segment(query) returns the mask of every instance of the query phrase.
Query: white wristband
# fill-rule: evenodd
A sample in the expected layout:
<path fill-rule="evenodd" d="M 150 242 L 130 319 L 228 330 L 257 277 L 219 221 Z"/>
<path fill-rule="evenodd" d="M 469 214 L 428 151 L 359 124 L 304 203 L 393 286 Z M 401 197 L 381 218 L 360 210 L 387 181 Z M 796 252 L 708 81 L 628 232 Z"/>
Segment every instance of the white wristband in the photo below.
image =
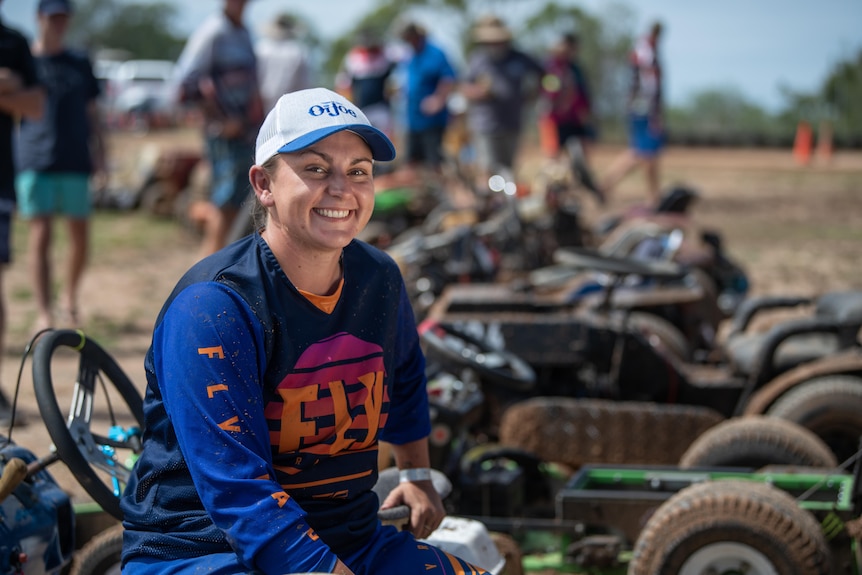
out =
<path fill-rule="evenodd" d="M 408 469 L 403 469 L 399 471 L 399 480 L 401 483 L 408 482 L 422 481 L 431 480 L 431 472 L 430 468 L 412 468 Z"/>

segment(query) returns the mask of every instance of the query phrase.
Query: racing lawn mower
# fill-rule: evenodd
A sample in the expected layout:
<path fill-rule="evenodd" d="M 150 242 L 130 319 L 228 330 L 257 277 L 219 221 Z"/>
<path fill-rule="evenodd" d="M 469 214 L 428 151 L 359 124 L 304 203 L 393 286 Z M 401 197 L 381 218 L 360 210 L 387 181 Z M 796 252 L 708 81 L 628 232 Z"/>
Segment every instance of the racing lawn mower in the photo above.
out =
<path fill-rule="evenodd" d="M 54 444 L 50 452 L 40 457 L 6 437 L 0 439 L 0 575 L 69 573 L 73 575 L 101 575 L 119 572 L 119 557 L 122 541 L 111 526 L 121 518 L 118 498 L 124 487 L 135 455 L 141 450 L 140 430 L 143 420 L 142 400 L 138 391 L 116 363 L 102 348 L 79 332 L 63 330 L 44 333 L 35 346 L 33 361 L 34 389 L 40 413 Z M 53 382 L 50 359 L 55 351 L 63 347 L 79 352 L 79 366 L 68 416 L 61 411 Z M 46 468 L 59 461 L 64 462 L 96 504 L 75 505 Z M 99 536 L 84 544 L 87 539 L 107 528 L 108 539 Z"/>
<path fill-rule="evenodd" d="M 601 444 L 603 457 L 620 452 L 620 446 L 640 447 L 639 463 L 675 463 L 678 454 L 650 438 L 681 435 L 679 409 L 683 409 L 701 431 L 719 420 L 744 413 L 776 415 L 803 424 L 824 439 L 842 461 L 851 455 L 862 432 L 862 349 L 856 336 L 862 326 L 862 299 L 851 293 L 833 299 L 835 314 L 779 323 L 759 340 L 747 373 L 731 362 L 703 363 L 680 360 L 664 332 L 649 325 L 633 322 L 631 311 L 613 306 L 615 291 L 627 276 L 670 277 L 680 272 L 675 264 L 601 256 L 592 252 L 569 250 L 570 263 L 577 261 L 612 277 L 600 294 L 603 304 L 591 309 L 567 308 L 531 294 L 517 294 L 498 284 L 449 286 L 420 327 L 427 355 L 452 366 L 468 367 L 481 374 L 482 390 L 492 412 L 486 429 L 495 438 L 501 415 L 512 406 L 532 398 L 562 397 L 577 401 L 565 402 L 568 412 L 550 416 L 544 407 L 533 403 L 525 417 L 550 426 L 564 417 L 574 430 L 590 427 L 597 430 L 590 441 L 576 441 L 574 436 L 557 433 L 555 441 L 546 441 L 540 448 L 552 450 L 561 444 L 571 451 L 571 466 L 595 459 Z M 840 343 L 818 356 L 797 357 L 797 363 L 780 361 L 782 345 L 797 336 L 830 333 Z M 532 432 L 522 424 L 511 431 L 526 436 Z M 607 463 L 626 459 L 606 459 Z"/>

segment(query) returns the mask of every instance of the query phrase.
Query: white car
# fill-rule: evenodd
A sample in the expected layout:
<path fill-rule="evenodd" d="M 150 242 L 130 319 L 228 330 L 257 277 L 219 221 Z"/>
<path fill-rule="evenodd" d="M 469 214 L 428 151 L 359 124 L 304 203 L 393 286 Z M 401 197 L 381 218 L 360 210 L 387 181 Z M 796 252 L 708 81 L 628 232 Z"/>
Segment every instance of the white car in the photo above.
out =
<path fill-rule="evenodd" d="M 170 121 L 173 115 L 173 105 L 169 89 L 175 63 L 167 60 L 128 60 L 115 67 L 111 72 L 107 87 L 107 97 L 108 109 L 120 126 L 132 124 L 134 126 L 143 121 L 147 127 L 156 123 L 162 123 Z"/>

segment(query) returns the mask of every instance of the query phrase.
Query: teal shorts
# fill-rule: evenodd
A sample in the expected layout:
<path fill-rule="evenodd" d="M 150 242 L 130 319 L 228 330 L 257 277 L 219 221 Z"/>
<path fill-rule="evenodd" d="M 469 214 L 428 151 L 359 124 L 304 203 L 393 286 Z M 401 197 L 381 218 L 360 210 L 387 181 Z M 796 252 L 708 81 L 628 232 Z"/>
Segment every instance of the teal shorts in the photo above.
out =
<path fill-rule="evenodd" d="M 92 213 L 89 184 L 89 175 L 81 173 L 51 173 L 32 171 L 23 171 L 16 177 L 16 189 L 18 212 L 25 219 L 56 214 L 74 218 L 86 218 Z"/>

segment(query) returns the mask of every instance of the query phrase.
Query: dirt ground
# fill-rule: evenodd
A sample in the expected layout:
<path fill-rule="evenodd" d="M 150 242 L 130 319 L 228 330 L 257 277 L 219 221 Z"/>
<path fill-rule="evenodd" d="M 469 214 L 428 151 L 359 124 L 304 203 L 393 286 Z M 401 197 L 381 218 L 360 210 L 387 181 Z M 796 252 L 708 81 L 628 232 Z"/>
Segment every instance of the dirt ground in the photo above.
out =
<path fill-rule="evenodd" d="M 662 161 L 662 184 L 687 183 L 700 191 L 702 198 L 693 211 L 698 222 L 721 232 L 731 255 L 748 271 L 752 294 L 817 294 L 829 290 L 862 289 L 859 254 L 862 247 L 862 152 L 836 151 L 830 159 L 816 158 L 807 167 L 796 164 L 789 150 L 712 149 L 669 148 Z M 175 222 L 154 220 L 138 212 L 101 212 L 94 221 L 91 262 L 83 282 L 81 311 L 85 330 L 113 355 L 135 384 L 144 389 L 142 365 L 154 318 L 177 279 L 196 259 L 198 236 Z M 26 230 L 19 222 L 15 230 L 16 259 L 4 276 L 8 315 L 8 330 L 0 375 L 4 392 L 11 398 L 35 314 L 25 254 Z M 135 180 L 136 167 L 154 145 L 189 150 L 198 147 L 196 133 L 162 133 L 150 137 L 115 133 L 109 140 L 116 182 Z M 13 440 L 40 455 L 46 455 L 51 441 L 40 420 L 33 393 L 29 360 L 23 370 L 18 405 L 23 424 L 14 429 Z M 586 199 L 587 219 L 632 207 L 644 200 L 643 175 L 635 172 L 616 191 L 609 206 L 601 211 Z M 56 364 L 58 394 L 66 395 L 74 381 L 75 358 L 65 353 Z M 61 462 L 50 471 L 78 502 L 89 499 Z M 597 146 L 591 153 L 592 164 L 600 175 L 622 149 L 613 146 Z M 62 281 L 63 241 L 62 227 L 56 229 L 58 283 Z"/>

